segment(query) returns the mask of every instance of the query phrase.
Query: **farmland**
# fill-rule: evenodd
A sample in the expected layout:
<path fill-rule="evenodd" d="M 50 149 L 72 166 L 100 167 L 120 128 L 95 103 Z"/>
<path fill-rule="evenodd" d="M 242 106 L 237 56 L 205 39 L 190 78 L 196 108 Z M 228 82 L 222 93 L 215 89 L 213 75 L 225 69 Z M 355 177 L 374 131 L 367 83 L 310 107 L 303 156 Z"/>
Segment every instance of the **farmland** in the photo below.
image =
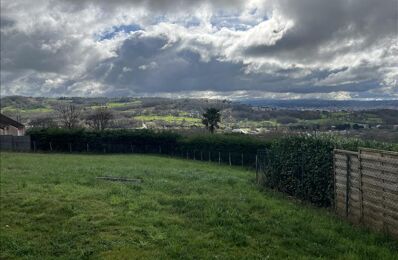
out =
<path fill-rule="evenodd" d="M 282 195 L 268 190 L 261 190 L 254 182 L 253 171 L 236 167 L 220 166 L 212 163 L 189 161 L 159 156 L 137 155 L 90 155 L 2 153 L 1 164 L 0 258 L 10 258 L 43 259 L 57 257 L 71 259 L 87 258 L 122 259 L 273 259 L 289 258 L 293 259 L 314 258 L 371 259 L 396 259 L 398 252 L 398 243 L 384 236 L 352 226 L 337 218 L 326 209 L 321 209 L 289 199 Z M 96 179 L 97 176 L 120 176 L 142 180 L 141 184 L 110 182 Z"/>

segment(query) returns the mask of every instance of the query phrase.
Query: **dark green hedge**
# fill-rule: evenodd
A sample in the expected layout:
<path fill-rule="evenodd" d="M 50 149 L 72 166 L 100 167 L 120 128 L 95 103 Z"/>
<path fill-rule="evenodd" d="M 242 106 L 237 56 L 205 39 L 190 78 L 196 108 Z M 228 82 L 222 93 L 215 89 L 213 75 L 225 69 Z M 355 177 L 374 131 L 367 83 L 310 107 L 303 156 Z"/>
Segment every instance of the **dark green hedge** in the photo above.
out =
<path fill-rule="evenodd" d="M 28 132 L 31 136 L 32 143 L 37 150 L 48 151 L 51 149 L 54 151 L 65 151 L 82 152 L 86 151 L 93 152 L 111 152 L 115 153 L 126 152 L 155 152 L 162 151 L 162 153 L 167 153 L 175 148 L 179 140 L 180 136 L 171 132 L 155 132 L 147 130 L 132 131 L 128 130 L 100 131 L 88 131 L 84 129 L 33 129 Z"/>
<path fill-rule="evenodd" d="M 265 185 L 298 198 L 309 201 L 317 205 L 326 206 L 330 204 L 333 185 L 333 163 L 332 152 L 334 147 L 333 143 L 327 140 L 301 136 L 289 137 L 278 140 L 272 143 L 268 153 L 268 164 L 265 171 Z"/>
<path fill-rule="evenodd" d="M 93 131 L 82 129 L 31 129 L 28 134 L 30 134 L 32 142 L 37 150 L 46 151 L 50 150 L 64 152 L 100 152 L 123 153 L 133 152 L 142 153 L 159 153 L 192 158 L 215 161 L 221 160 L 224 163 L 229 163 L 229 158 L 233 165 L 241 164 L 254 166 L 256 155 L 258 149 L 263 149 L 269 146 L 269 142 L 250 136 L 241 135 L 205 134 L 198 134 L 186 136 L 176 133 L 168 131 L 134 130 L 119 130 Z"/>
<path fill-rule="evenodd" d="M 336 148 L 356 151 L 361 147 L 398 151 L 398 144 L 393 144 L 345 138 L 327 135 L 315 137 L 313 136 L 293 136 L 274 140 L 267 151 L 264 184 L 266 186 L 280 191 L 303 200 L 309 201 L 319 206 L 330 206 L 333 200 L 333 149 Z"/>

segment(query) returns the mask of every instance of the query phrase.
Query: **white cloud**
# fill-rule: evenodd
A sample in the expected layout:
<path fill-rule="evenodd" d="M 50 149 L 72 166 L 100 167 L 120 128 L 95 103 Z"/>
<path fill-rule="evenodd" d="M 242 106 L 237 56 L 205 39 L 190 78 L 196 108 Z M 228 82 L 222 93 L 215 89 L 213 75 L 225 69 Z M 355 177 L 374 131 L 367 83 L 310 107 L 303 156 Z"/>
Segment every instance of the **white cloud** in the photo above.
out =
<path fill-rule="evenodd" d="M 287 97 L 310 95 L 339 99 L 361 96 L 361 92 L 377 97 L 386 95 L 397 96 L 398 60 L 397 30 L 398 12 L 395 0 L 363 0 L 343 1 L 296 0 L 204 1 L 158 1 L 152 0 L 118 1 L 51 1 L 47 0 L 29 1 L 2 1 L 1 20 L 1 70 L 2 95 L 18 94 L 31 95 L 123 95 L 142 94 L 150 92 L 154 95 L 166 92 L 185 94 L 207 91 L 221 93 L 226 96 L 254 95 L 259 96 L 263 93 L 279 93 L 276 98 L 288 92 Z"/>

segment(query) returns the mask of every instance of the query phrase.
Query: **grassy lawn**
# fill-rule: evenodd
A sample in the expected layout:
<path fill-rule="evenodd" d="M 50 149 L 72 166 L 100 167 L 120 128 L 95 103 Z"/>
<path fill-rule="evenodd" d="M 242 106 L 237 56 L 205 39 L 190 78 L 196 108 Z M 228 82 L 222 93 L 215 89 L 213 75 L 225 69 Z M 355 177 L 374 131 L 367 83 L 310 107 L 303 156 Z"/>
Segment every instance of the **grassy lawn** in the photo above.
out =
<path fill-rule="evenodd" d="M 359 259 L 398 259 L 398 241 L 354 227 L 336 218 L 326 210 L 304 205 L 272 192 L 259 190 L 254 183 L 254 172 L 203 162 L 187 161 L 162 157 L 138 155 L 88 155 L 1 153 L 1 171 L 0 258 L 7 259 L 19 258 L 34 259 L 44 259 L 57 257 L 65 259 L 95 258 L 114 259 L 279 259 L 283 258 L 298 259 L 318 258 Z M 120 183 L 98 180 L 94 177 L 103 175 L 121 176 L 143 179 L 143 184 Z"/>

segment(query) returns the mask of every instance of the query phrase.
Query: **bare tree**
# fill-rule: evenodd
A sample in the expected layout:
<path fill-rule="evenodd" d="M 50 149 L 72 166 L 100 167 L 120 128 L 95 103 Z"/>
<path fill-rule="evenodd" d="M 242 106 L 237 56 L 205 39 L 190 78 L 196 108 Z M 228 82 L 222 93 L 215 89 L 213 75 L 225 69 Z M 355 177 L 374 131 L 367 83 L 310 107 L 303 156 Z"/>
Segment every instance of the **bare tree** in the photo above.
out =
<path fill-rule="evenodd" d="M 43 118 L 43 116 L 31 120 L 29 124 L 30 124 L 31 127 L 36 128 L 56 128 L 57 126 L 56 122 L 54 122 L 53 118 L 44 116 Z"/>
<path fill-rule="evenodd" d="M 86 121 L 88 125 L 96 130 L 103 130 L 110 126 L 109 125 L 113 117 L 112 111 L 106 107 L 100 107 L 96 109 L 95 108 L 94 112 L 87 116 Z"/>
<path fill-rule="evenodd" d="M 66 105 L 61 105 L 56 108 L 60 118 L 60 120 L 64 128 L 70 128 L 68 129 L 77 128 L 79 124 L 79 118 L 81 114 L 81 108 L 73 104 L 64 104 Z"/>

